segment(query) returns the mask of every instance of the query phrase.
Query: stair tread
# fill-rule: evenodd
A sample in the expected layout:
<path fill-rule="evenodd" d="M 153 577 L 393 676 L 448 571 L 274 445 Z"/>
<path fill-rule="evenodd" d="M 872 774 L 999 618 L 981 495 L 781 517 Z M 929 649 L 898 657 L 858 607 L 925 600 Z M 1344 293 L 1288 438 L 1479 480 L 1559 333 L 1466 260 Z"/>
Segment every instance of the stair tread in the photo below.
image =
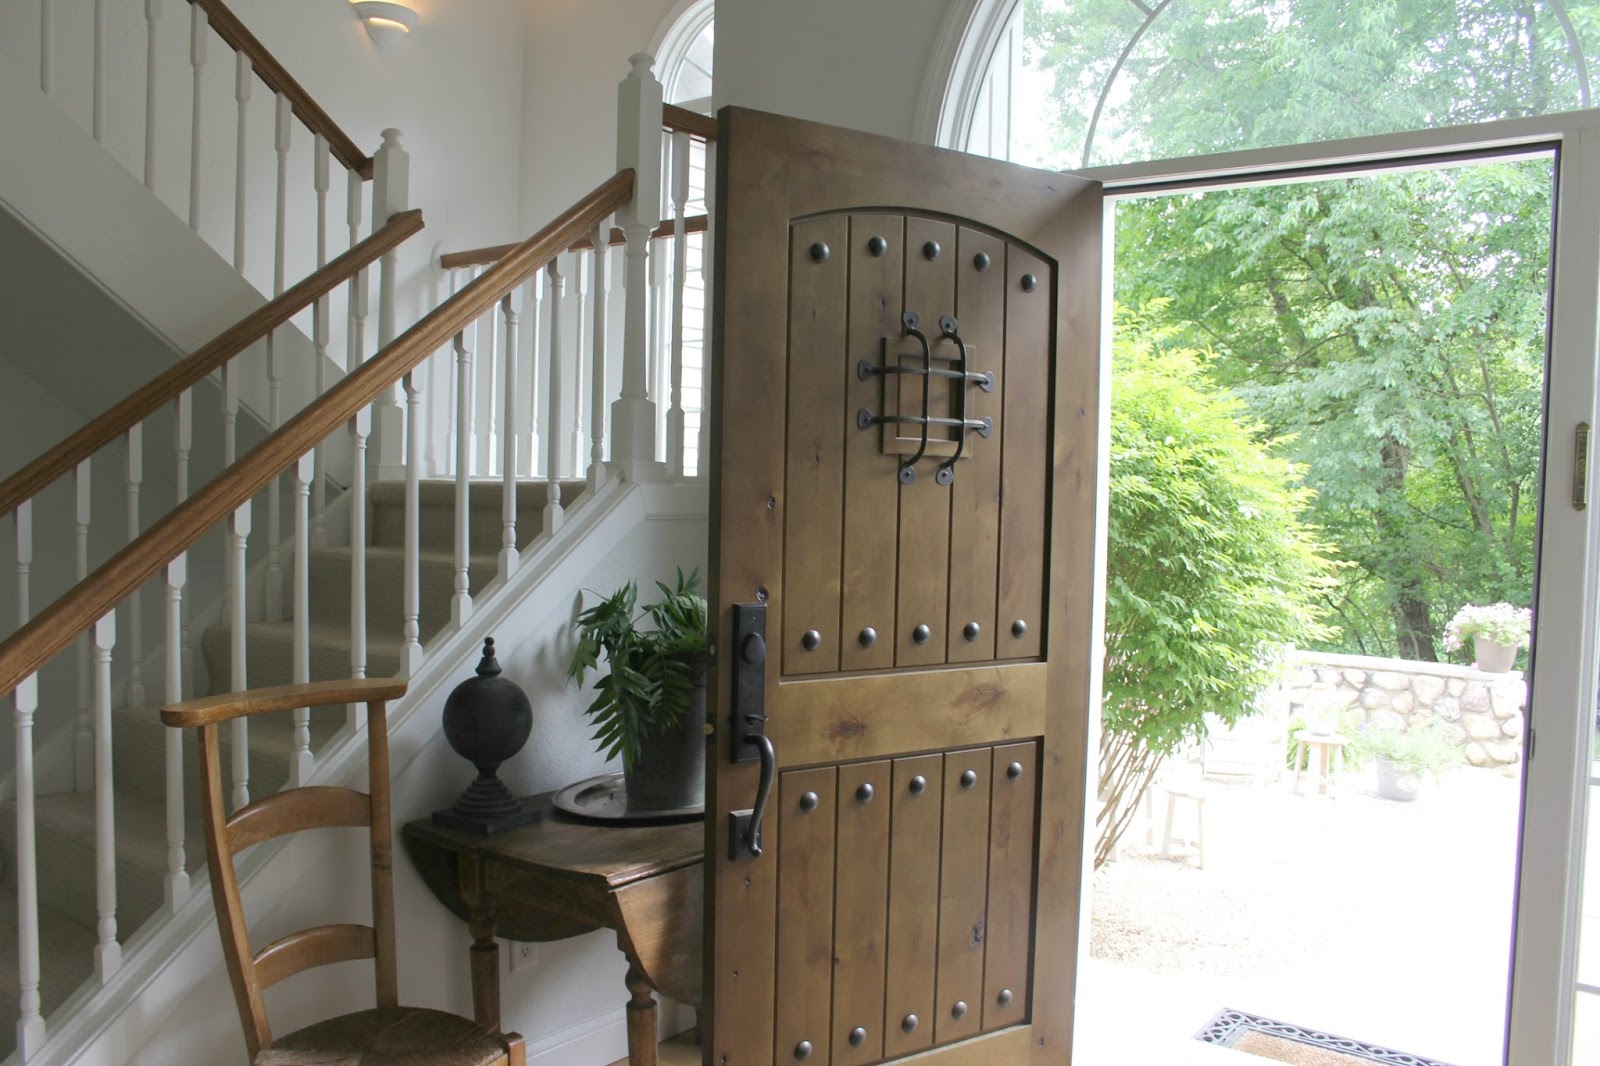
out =
<path fill-rule="evenodd" d="M 115 798 L 116 841 L 118 861 L 163 877 L 166 869 L 165 806 L 140 796 L 118 793 Z M 95 844 L 95 793 L 62 792 L 35 797 L 36 825 L 41 833 L 47 831 L 66 837 L 92 850 Z M 14 811 L 15 801 L 6 801 L 5 806 Z"/>

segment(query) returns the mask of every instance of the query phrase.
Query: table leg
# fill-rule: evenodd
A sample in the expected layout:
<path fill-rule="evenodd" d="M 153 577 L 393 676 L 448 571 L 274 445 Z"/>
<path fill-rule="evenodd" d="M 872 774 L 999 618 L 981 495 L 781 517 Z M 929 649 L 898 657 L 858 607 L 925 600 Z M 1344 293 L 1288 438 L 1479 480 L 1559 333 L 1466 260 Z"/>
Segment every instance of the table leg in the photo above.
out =
<path fill-rule="evenodd" d="M 500 1028 L 499 949 L 495 936 L 495 925 L 491 911 L 469 910 L 469 930 L 474 940 L 470 949 L 473 1014 L 475 1022 Z"/>
<path fill-rule="evenodd" d="M 1294 752 L 1294 767 L 1293 792 L 1296 796 L 1300 794 L 1301 774 L 1302 759 L 1305 753 L 1305 742 L 1296 740 Z"/>
<path fill-rule="evenodd" d="M 657 1004 L 650 984 L 630 954 L 629 964 L 625 981 L 631 997 L 627 1006 L 627 1029 L 628 1061 L 631 1066 L 658 1066 L 658 1045 Z"/>

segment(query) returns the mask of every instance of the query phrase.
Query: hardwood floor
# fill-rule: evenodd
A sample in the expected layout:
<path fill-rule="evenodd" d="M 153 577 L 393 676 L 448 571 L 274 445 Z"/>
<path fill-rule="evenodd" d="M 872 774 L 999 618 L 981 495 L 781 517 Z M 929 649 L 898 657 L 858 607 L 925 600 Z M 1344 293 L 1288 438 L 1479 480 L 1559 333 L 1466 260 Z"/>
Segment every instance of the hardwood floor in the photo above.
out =
<path fill-rule="evenodd" d="M 658 1066 L 701 1066 L 701 1048 L 694 1040 L 694 1031 L 690 1030 L 664 1041 L 659 1045 Z M 628 1066 L 627 1058 L 622 1058 L 610 1066 Z"/>

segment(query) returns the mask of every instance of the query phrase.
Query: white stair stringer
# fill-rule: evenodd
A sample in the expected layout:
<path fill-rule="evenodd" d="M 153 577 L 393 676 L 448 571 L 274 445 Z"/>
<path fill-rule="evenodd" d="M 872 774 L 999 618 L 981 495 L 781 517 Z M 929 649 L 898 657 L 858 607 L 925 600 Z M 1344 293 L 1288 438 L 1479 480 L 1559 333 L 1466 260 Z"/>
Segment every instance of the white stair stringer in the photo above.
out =
<path fill-rule="evenodd" d="M 428 647 L 406 697 L 390 706 L 391 775 L 398 777 L 440 730 L 438 712 L 445 696 L 463 676 L 464 664 L 475 662 L 483 637 L 517 629 L 517 618 L 542 619 L 569 607 L 583 580 L 650 517 L 704 518 L 706 505 L 705 484 L 642 485 L 616 480 L 576 502 L 557 534 L 540 534 L 509 581 L 493 580 L 477 598 L 466 627 L 447 626 Z M 86 983 L 55 1012 L 45 1044 L 29 1059 L 29 1066 L 124 1066 L 130 1051 L 146 1044 L 175 1010 L 187 1003 L 200 983 L 212 980 L 222 963 L 210 896 L 203 869 L 197 874 L 189 896 L 170 917 L 152 919 L 124 944 L 124 965 L 103 988 Z M 297 883 L 298 862 L 275 862 L 295 841 L 281 840 L 256 847 L 238 864 L 248 913 L 261 914 L 288 895 Z M 365 737 L 343 732 L 319 753 L 314 783 L 357 783 L 364 767 Z M 191 840 L 191 858 L 203 853 L 202 841 Z M 11 1066 L 19 1060 L 14 1051 L 0 1066 Z M 230 1012 L 225 1022 L 232 1029 L 238 1022 Z"/>

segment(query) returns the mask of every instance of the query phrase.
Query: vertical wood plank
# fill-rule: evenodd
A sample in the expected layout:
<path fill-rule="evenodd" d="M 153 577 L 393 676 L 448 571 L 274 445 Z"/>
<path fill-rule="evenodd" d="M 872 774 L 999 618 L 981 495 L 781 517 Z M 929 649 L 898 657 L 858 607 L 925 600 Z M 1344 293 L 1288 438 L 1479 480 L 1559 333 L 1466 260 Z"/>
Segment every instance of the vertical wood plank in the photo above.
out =
<path fill-rule="evenodd" d="M 884 1010 L 885 946 L 889 868 L 889 830 L 892 799 L 892 762 L 884 760 L 839 767 L 833 966 L 833 1012 L 832 1037 L 834 1066 L 859 1066 L 883 1058 L 884 1034 L 881 1025 Z M 865 1038 L 859 1045 L 851 1043 L 851 1032 L 858 1028 L 865 1030 Z"/>
<path fill-rule="evenodd" d="M 980 1030 L 984 973 L 988 843 L 990 816 L 991 749 L 977 749 L 944 755 L 944 808 L 938 927 L 938 979 L 934 1017 L 936 1042 L 942 1044 L 974 1035 Z"/>
<path fill-rule="evenodd" d="M 1036 741 L 998 746 L 993 750 L 988 887 L 982 1028 L 987 1031 L 1024 1021 L 1030 997 L 1028 981 L 1032 923 L 1038 757 Z"/>
<path fill-rule="evenodd" d="M 1002 417 L 997 427 L 1005 455 L 1034 456 L 1048 454 L 1047 444 L 1052 310 L 1049 295 L 1052 273 L 1044 260 L 1012 245 L 1007 254 L 1006 363 Z M 1039 656 L 1044 620 L 1044 590 L 1047 560 L 1039 545 L 1045 544 L 1046 468 L 1041 462 L 1005 462 L 1001 474 L 1001 510 L 996 658 L 1004 659 Z M 1032 276 L 1037 284 L 1032 292 L 1024 291 L 1025 278 Z"/>
<path fill-rule="evenodd" d="M 951 487 L 951 517 L 947 656 L 951 663 L 994 659 L 996 594 L 1000 514 L 1001 436 L 992 434 L 987 440 L 976 432 L 966 434 L 963 458 L 956 462 Z M 990 418 L 1000 424 L 1005 326 L 1005 244 L 999 238 L 963 226 L 958 235 L 956 253 L 957 294 L 956 303 L 960 334 L 969 352 L 969 371 L 994 373 L 996 391 L 988 392 L 977 386 L 957 385 L 966 389 L 968 418 Z"/>
<path fill-rule="evenodd" d="M 875 365 L 883 360 L 882 338 L 899 335 L 904 263 L 904 219 L 896 215 L 853 215 L 849 238 L 850 280 L 846 390 L 845 489 L 848 502 L 843 518 L 841 637 L 840 668 L 846 670 L 882 669 L 895 665 L 895 597 L 899 490 L 896 459 L 881 452 L 879 430 L 854 430 L 854 417 L 860 409 L 882 410 L 882 378 L 862 382 L 853 373 L 855 363 L 864 358 Z M 873 254 L 875 236 L 883 239 L 882 254 Z"/>
<path fill-rule="evenodd" d="M 843 501 L 845 338 L 848 261 L 843 252 L 848 236 L 848 220 L 840 215 L 792 225 L 789 250 L 790 306 L 788 333 L 785 547 L 785 588 L 782 667 L 788 675 L 836 671 L 839 666 L 840 562 Z M 818 634 L 819 643 L 808 648 L 807 633 Z"/>
<path fill-rule="evenodd" d="M 895 635 L 897 666 L 931 665 L 945 662 L 951 503 L 949 488 L 935 482 L 936 462 L 926 457 L 917 467 L 917 479 L 899 488 L 897 621 Z M 905 232 L 905 310 L 915 310 L 921 315 L 923 332 L 936 341 L 939 317 L 955 312 L 955 225 L 924 218 L 908 217 Z M 948 394 L 948 381 L 932 382 L 929 415 L 940 415 L 937 398 Z M 901 396 L 917 393 L 916 403 L 905 405 L 920 413 L 921 381 L 905 375 L 908 388 Z M 902 435 L 914 427 L 900 427 Z M 928 257 L 936 244 L 938 253 Z"/>
<path fill-rule="evenodd" d="M 893 769 L 884 1024 L 884 1056 L 892 1058 L 930 1047 L 934 1038 L 933 1016 L 935 997 L 943 776 L 943 758 L 937 755 L 895 759 Z"/>
<path fill-rule="evenodd" d="M 837 771 L 832 766 L 781 774 L 778 800 L 783 816 L 783 831 L 778 837 L 778 909 L 783 918 L 777 925 L 776 1014 L 773 1061 L 793 1061 L 803 1040 L 813 1047 L 807 1061 L 826 1066 L 829 1062 L 829 1039 L 833 938 L 833 902 Z"/>

